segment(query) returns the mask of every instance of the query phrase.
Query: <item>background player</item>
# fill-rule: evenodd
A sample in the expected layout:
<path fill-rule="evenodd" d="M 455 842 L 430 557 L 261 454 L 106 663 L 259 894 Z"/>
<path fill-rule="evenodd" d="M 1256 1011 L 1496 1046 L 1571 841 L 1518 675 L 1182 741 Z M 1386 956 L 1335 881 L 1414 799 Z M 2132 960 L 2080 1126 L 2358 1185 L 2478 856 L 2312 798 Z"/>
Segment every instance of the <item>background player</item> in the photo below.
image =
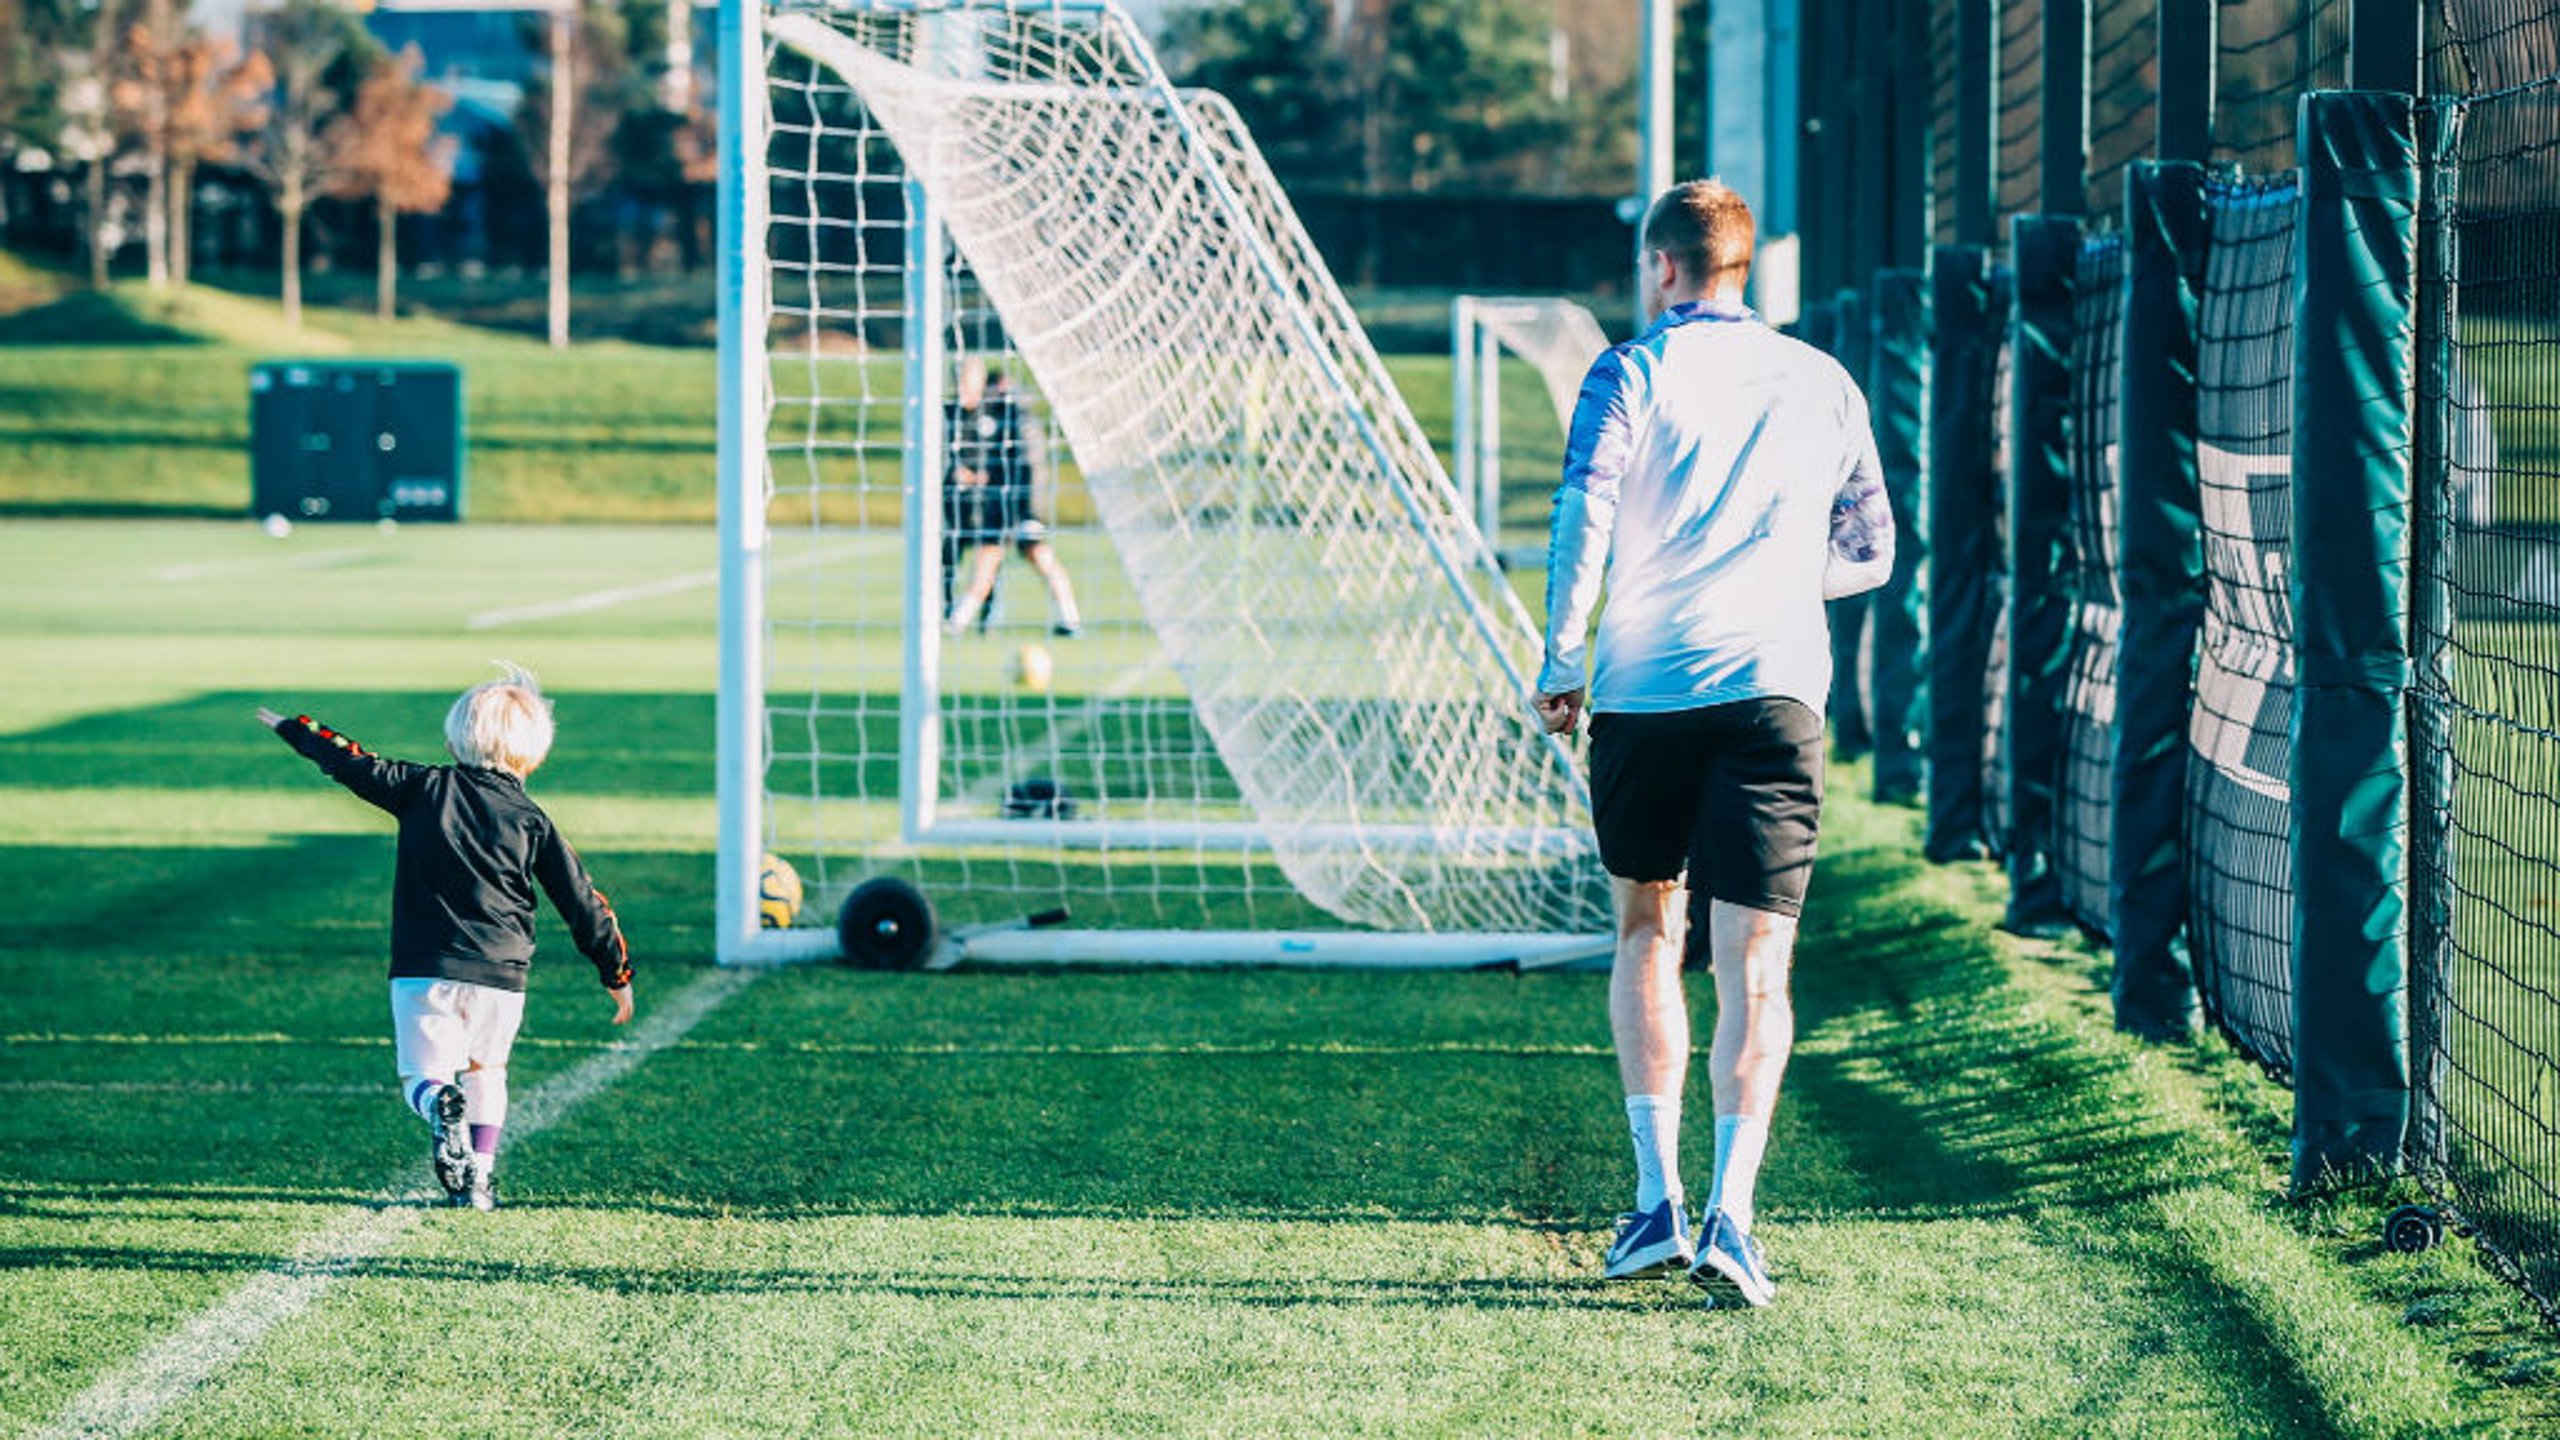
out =
<path fill-rule="evenodd" d="M 990 375 L 984 358 L 973 354 L 962 361 L 952 401 L 945 414 L 948 460 L 945 483 L 946 553 L 958 552 L 964 583 L 948 608 L 947 626 L 955 632 L 983 622 L 993 598 L 1005 546 L 1013 544 L 1047 584 L 1053 608 L 1053 632 L 1066 637 L 1080 633 L 1081 620 L 1070 579 L 1048 539 L 1048 528 L 1033 513 L 1033 468 L 1023 433 L 1023 405 L 1006 374 Z"/>

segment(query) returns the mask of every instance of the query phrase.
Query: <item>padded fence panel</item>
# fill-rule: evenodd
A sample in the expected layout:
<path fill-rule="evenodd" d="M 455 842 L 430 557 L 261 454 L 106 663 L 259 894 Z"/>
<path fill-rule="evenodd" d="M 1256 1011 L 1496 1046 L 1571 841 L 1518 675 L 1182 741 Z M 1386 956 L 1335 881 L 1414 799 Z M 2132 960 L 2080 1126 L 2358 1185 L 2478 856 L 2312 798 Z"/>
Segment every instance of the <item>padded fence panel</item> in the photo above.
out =
<path fill-rule="evenodd" d="M 2197 463 L 2207 582 L 2206 607 L 2199 639 L 2186 794 L 2190 904 L 2189 943 L 2205 1014 L 2246 1053 L 2276 1074 L 2289 1075 L 2294 1054 L 2291 1005 L 2290 724 L 2294 691 L 2292 610 L 2290 596 L 2293 288 L 2300 191 L 2287 176 L 2211 186 L 2211 243 L 2199 318 Z"/>
<path fill-rule="evenodd" d="M 2007 266 L 1996 266 L 1992 276 L 1991 324 L 1996 336 L 1991 365 L 1991 535 L 1988 547 L 1986 603 L 1992 612 L 1982 680 L 1986 706 L 1981 748 L 1983 837 L 1993 857 L 2006 857 L 2011 841 L 2011 784 L 2009 778 L 2010 611 L 2009 460 L 2012 416 L 2010 343 L 2015 280 Z"/>
<path fill-rule="evenodd" d="M 2111 939 L 2113 930 L 2111 847 L 2116 683 L 2122 615 L 2117 589 L 2117 462 L 2125 260 L 2122 237 L 2106 234 L 2087 240 L 2080 253 L 2071 356 L 2070 556 L 2067 580 L 2076 614 L 2064 698 L 2064 752 L 2058 804 L 2057 862 L 2066 904 L 2083 929 Z"/>
<path fill-rule="evenodd" d="M 1929 503 L 1932 549 L 1928 582 L 1929 638 L 1928 817 L 1924 853 L 1935 862 L 1985 856 L 1983 749 L 1989 650 L 1998 588 L 1992 572 L 2004 566 L 1995 519 L 1999 502 L 1993 437 L 1994 367 L 2006 314 L 1995 308 L 1996 279 L 1987 247 L 1947 245 L 1934 256 Z"/>

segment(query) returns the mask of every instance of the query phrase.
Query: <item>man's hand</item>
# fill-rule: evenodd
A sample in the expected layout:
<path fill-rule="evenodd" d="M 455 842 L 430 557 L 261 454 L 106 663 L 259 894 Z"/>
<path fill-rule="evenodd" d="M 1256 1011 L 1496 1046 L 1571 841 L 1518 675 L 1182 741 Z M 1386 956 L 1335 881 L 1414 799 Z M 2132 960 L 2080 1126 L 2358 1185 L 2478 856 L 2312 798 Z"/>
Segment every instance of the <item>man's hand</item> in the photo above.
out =
<path fill-rule="evenodd" d="M 270 730 L 278 728 L 286 718 L 270 708 L 261 705 L 254 713 L 258 723 Z"/>
<path fill-rule="evenodd" d="M 1534 707 L 1545 729 L 1552 734 L 1570 734 L 1577 725 L 1585 702 L 1585 691 L 1578 688 L 1572 691 L 1553 695 L 1541 693 L 1535 697 Z"/>
<path fill-rule="evenodd" d="M 633 991 L 628 983 L 613 989 L 609 992 L 615 1003 L 616 1008 L 612 1023 L 617 1026 L 625 1025 L 632 1019 L 634 1011 Z"/>

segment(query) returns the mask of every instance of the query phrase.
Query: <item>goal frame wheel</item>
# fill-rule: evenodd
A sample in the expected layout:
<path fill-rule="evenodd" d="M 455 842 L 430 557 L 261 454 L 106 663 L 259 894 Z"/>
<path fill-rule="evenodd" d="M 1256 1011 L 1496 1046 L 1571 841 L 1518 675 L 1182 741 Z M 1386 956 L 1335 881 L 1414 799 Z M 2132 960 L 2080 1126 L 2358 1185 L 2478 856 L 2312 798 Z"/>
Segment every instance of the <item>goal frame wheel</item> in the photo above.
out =
<path fill-rule="evenodd" d="M 2419 1254 L 2435 1248 L 2443 1243 L 2446 1227 L 2443 1217 L 2432 1207 L 2408 1203 L 2395 1209 L 2385 1218 L 2382 1227 L 2382 1243 L 2388 1252 L 2400 1254 Z"/>
<path fill-rule="evenodd" d="M 840 907 L 837 930 L 845 965 L 864 969 L 905 970 L 921 968 L 933 952 L 938 933 L 933 908 L 921 890 L 903 878 L 880 875 L 855 886 Z"/>

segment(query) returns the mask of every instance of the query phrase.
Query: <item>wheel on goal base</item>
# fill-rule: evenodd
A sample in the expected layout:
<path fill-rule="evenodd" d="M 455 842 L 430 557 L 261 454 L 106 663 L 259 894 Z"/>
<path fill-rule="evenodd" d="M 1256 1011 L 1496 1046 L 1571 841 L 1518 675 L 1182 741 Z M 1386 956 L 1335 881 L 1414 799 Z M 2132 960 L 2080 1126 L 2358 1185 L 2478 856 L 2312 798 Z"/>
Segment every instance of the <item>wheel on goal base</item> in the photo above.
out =
<path fill-rule="evenodd" d="M 2442 1217 L 2430 1207 L 2412 1204 L 2400 1206 L 2387 1216 L 2383 1225 L 2383 1244 L 2392 1253 L 2415 1254 L 2427 1251 L 2442 1243 L 2445 1229 Z"/>
<path fill-rule="evenodd" d="M 908 969 L 920 967 L 931 953 L 937 935 L 932 909 L 921 891 L 903 879 L 883 876 L 862 882 L 848 895 L 839 912 L 838 928 L 845 963 L 859 968 Z"/>

